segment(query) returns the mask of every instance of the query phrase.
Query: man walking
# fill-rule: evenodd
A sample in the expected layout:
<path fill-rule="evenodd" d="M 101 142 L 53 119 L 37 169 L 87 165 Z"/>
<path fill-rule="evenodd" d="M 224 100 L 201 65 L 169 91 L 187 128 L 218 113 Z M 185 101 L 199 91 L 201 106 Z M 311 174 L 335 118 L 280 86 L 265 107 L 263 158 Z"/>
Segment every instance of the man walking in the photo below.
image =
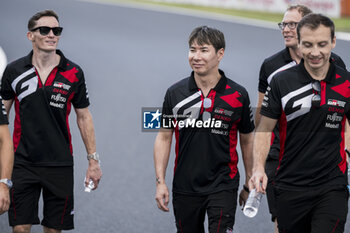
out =
<path fill-rule="evenodd" d="M 303 5 L 292 5 L 285 12 L 282 22 L 278 24 L 281 30 L 286 48 L 265 59 L 261 67 L 259 77 L 258 107 L 255 116 L 255 122 L 258 126 L 261 116 L 259 111 L 266 91 L 269 84 L 278 72 L 285 70 L 300 63 L 302 56 L 298 47 L 297 26 L 301 19 L 312 12 L 309 8 Z M 272 142 L 267 159 L 265 168 L 268 179 L 267 190 L 266 190 L 269 209 L 271 215 L 271 219 L 275 224 L 275 232 L 278 232 L 277 226 L 276 213 L 274 189 L 273 188 L 275 174 L 279 163 L 280 145 L 278 123 L 273 131 Z M 332 52 L 331 58 L 334 62 L 345 69 L 345 65 L 341 58 Z"/>
<path fill-rule="evenodd" d="M 4 73 L 1 85 L 1 94 L 8 114 L 13 102 L 15 102 L 15 121 L 13 137 L 15 156 L 14 168 L 12 177 L 14 185 L 11 191 L 11 204 L 9 212 L 9 223 L 13 228 L 13 232 L 30 232 L 31 225 L 40 223 L 38 215 L 38 202 L 41 192 L 43 193 L 43 219 L 41 223 L 44 227 L 44 232 L 56 233 L 62 230 L 69 230 L 74 228 L 73 219 L 74 212 L 73 203 L 73 154 L 68 117 L 73 103 L 77 117 L 77 123 L 87 151 L 89 163 L 86 175 L 87 182 L 92 179 L 96 189 L 102 174 L 99 165 L 99 157 L 96 151 L 94 128 L 92 118 L 88 108 L 89 101 L 83 72 L 79 66 L 65 57 L 61 51 L 56 49 L 62 31 L 57 14 L 50 9 L 34 14 L 29 20 L 27 38 L 32 42 L 33 50 L 28 55 L 9 64 Z"/>
<path fill-rule="evenodd" d="M 210 233 L 232 232 L 235 216 L 239 178 L 237 166 L 238 156 L 236 149 L 237 143 L 237 133 L 239 132 L 241 146 L 246 175 L 246 185 L 251 174 L 253 133 L 254 127 L 248 93 L 244 88 L 226 77 L 224 72 L 219 69 L 219 64 L 224 55 L 225 47 L 225 41 L 223 33 L 214 28 L 203 26 L 194 29 L 189 38 L 189 62 L 193 71 L 190 76 L 180 81 L 169 88 L 166 93 L 163 106 L 162 128 L 155 139 L 154 157 L 156 176 L 156 199 L 159 210 L 168 211 L 169 193 L 165 180 L 165 174 L 170 152 L 173 132 L 175 132 L 176 142 L 176 156 L 173 183 L 173 204 L 177 230 L 178 233 L 204 233 L 203 222 L 207 213 Z M 172 123 L 170 128 L 168 122 Z"/>
<path fill-rule="evenodd" d="M 350 92 L 347 84 L 350 79 L 350 74 L 331 59 L 331 51 L 335 47 L 334 24 L 329 18 L 320 14 L 308 14 L 298 23 L 297 30 L 299 49 L 303 58 L 298 65 L 276 74 L 269 84 L 262 106 L 260 123 L 257 128 L 254 141 L 254 161 L 253 176 L 250 181 L 250 188 L 255 188 L 260 192 L 266 192 L 267 178 L 264 167 L 270 146 L 271 132 L 279 120 L 280 150 L 279 163 L 274 181 L 275 205 L 279 231 L 288 233 L 313 232 L 323 233 L 330 232 L 343 232 L 348 210 L 347 171 L 346 155 L 344 149 L 344 130 L 346 118 L 350 119 L 349 102 Z"/>

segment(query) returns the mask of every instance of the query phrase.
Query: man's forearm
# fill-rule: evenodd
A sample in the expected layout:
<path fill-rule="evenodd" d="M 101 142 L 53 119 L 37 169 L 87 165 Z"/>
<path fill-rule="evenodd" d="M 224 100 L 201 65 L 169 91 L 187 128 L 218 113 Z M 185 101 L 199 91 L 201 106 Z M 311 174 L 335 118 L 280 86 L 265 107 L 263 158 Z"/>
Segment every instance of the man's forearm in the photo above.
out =
<path fill-rule="evenodd" d="M 156 180 L 157 184 L 165 183 L 165 181 L 166 169 L 168 164 L 170 153 L 172 138 L 172 134 L 167 136 L 168 137 L 163 137 L 161 134 L 163 133 L 159 133 L 155 141 L 154 148 L 154 163 L 156 176 Z"/>
<path fill-rule="evenodd" d="M 166 152 L 162 151 L 157 151 L 159 152 L 154 152 L 154 162 L 155 166 L 156 180 L 157 184 L 165 183 L 166 170 L 167 168 L 169 157 Z"/>
<path fill-rule="evenodd" d="M 253 161 L 253 142 L 254 134 L 252 133 L 248 134 L 240 134 L 240 143 L 242 152 L 242 156 L 244 165 L 246 178 L 245 183 L 247 186 L 248 184 L 248 182 L 252 175 Z"/>
<path fill-rule="evenodd" d="M 8 119 L 9 119 L 10 111 L 12 106 L 13 100 L 13 99 L 9 100 L 2 100 L 3 103 L 7 114 Z"/>
<path fill-rule="evenodd" d="M 0 166 L 1 174 L 1 179 L 8 178 L 6 179 L 11 179 L 13 167 L 14 161 L 13 152 L 13 148 L 9 148 L 9 146 L 3 146 L 0 151 L 1 155 L 1 168 Z"/>
<path fill-rule="evenodd" d="M 345 148 L 347 148 L 347 150 L 350 150 L 350 131 L 349 122 L 350 121 L 346 120 L 345 125 L 345 134 L 344 139 L 345 137 Z"/>
<path fill-rule="evenodd" d="M 254 144 L 253 148 L 254 158 L 253 166 L 253 170 L 260 169 L 264 169 L 267 157 L 270 147 L 271 136 L 271 132 L 255 132 Z"/>
<path fill-rule="evenodd" d="M 1 168 L 0 166 L 1 175 L 1 179 L 8 178 L 6 179 L 11 179 L 12 172 L 13 168 L 14 158 L 13 145 L 7 125 L 3 125 L 1 126 L 0 127 L 1 134 L 0 149 L 0 162 Z"/>
<path fill-rule="evenodd" d="M 255 113 L 255 125 L 257 128 L 260 123 L 261 116 L 260 111 L 262 103 L 264 97 L 264 93 L 258 92 L 258 100 L 257 107 Z"/>
<path fill-rule="evenodd" d="M 96 152 L 96 144 L 94 127 L 92 117 L 90 113 L 79 116 L 78 115 L 77 121 L 78 125 L 81 135 L 83 141 L 87 152 L 89 154 Z"/>

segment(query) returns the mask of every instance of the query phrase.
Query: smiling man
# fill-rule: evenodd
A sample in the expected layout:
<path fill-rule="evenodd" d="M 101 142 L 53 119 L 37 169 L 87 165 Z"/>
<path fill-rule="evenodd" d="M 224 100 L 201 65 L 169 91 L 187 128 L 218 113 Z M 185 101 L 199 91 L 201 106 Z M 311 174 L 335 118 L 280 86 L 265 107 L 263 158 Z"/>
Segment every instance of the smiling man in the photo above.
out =
<path fill-rule="evenodd" d="M 98 155 L 96 151 L 94 128 L 92 118 L 88 108 L 89 101 L 83 72 L 79 66 L 65 57 L 61 51 L 56 49 L 63 29 L 60 27 L 57 14 L 49 9 L 38 13 L 31 17 L 28 23 L 28 30 L 27 37 L 32 44 L 33 50 L 26 56 L 11 63 L 6 67 L 1 84 L 1 94 L 8 114 L 14 101 L 15 103 L 15 117 L 13 139 L 14 143 L 15 159 L 12 177 L 13 181 L 13 186 L 11 190 L 11 205 L 9 211 L 9 221 L 14 233 L 19 232 L 23 233 L 30 232 L 32 224 L 39 224 L 38 209 L 38 202 L 42 191 L 44 206 L 42 223 L 45 233 L 56 233 L 74 228 L 73 219 L 74 214 L 73 201 L 73 155 L 68 117 L 73 103 L 76 113 L 78 126 L 87 151 L 89 163 L 86 175 L 87 181 L 92 180 L 97 188 L 101 175 Z"/>
<path fill-rule="evenodd" d="M 165 174 L 171 148 L 173 132 L 175 132 L 176 142 L 176 156 L 173 183 L 173 204 L 177 230 L 178 233 L 205 233 L 204 224 L 205 215 L 208 215 L 209 233 L 225 233 L 232 232 L 234 223 L 239 183 L 239 175 L 237 167 L 238 159 L 238 154 L 236 150 L 238 132 L 240 137 L 240 142 L 245 169 L 246 185 L 251 174 L 252 160 L 252 140 L 254 127 L 248 93 L 244 88 L 226 77 L 225 73 L 219 69 L 219 64 L 224 55 L 225 41 L 223 33 L 214 28 L 203 26 L 194 29 L 189 38 L 189 63 L 193 71 L 190 76 L 180 81 L 169 88 L 166 93 L 163 105 L 163 116 L 162 120 L 175 122 L 174 127 L 167 127 L 163 124 L 161 129 L 156 138 L 154 149 L 154 159 L 156 175 L 156 199 L 158 208 L 164 211 L 168 211 L 169 193 L 165 180 Z M 215 122 L 215 124 L 206 124 L 209 122 Z"/>
<path fill-rule="evenodd" d="M 282 71 L 299 64 L 302 58 L 302 55 L 298 46 L 297 25 L 302 18 L 312 12 L 309 8 L 303 5 L 291 5 L 286 11 L 281 23 L 278 24 L 284 41 L 285 48 L 269 57 L 265 59 L 261 67 L 259 75 L 258 96 L 258 104 L 255 116 L 255 122 L 257 126 L 259 124 L 261 116 L 259 111 L 264 98 L 265 93 L 269 84 L 278 72 Z M 271 215 L 271 219 L 275 224 L 275 233 L 278 233 L 276 214 L 275 200 L 274 187 L 273 189 L 276 170 L 279 164 L 280 144 L 279 128 L 278 123 L 273 131 L 273 139 L 267 159 L 265 168 L 268 178 L 267 191 L 267 197 L 269 209 Z M 335 63 L 345 69 L 345 65 L 341 58 L 332 52 L 331 58 Z"/>
<path fill-rule="evenodd" d="M 279 232 L 288 233 L 308 233 L 312 232 L 323 233 L 343 233 L 348 211 L 347 169 L 346 154 L 344 150 L 344 131 L 346 119 L 350 119 L 350 91 L 349 87 L 350 73 L 335 63 L 331 56 L 331 51 L 335 47 L 334 24 L 329 18 L 320 14 L 308 14 L 298 23 L 297 32 L 299 50 L 302 58 L 299 64 L 276 74 L 269 84 L 261 109 L 261 119 L 256 131 L 254 142 L 254 159 L 253 176 L 250 181 L 250 188 L 255 188 L 260 192 L 266 192 L 267 178 L 264 169 L 266 159 L 270 146 L 271 133 L 278 120 L 279 124 L 280 147 L 279 163 L 274 181 L 275 206 Z"/>

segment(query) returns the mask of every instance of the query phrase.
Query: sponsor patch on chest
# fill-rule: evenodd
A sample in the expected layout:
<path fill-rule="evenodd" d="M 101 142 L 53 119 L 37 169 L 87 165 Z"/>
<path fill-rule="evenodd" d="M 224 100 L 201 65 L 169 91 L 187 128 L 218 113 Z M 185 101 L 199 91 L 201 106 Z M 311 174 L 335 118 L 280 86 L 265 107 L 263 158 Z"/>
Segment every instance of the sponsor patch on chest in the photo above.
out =
<path fill-rule="evenodd" d="M 71 86 L 67 84 L 60 82 L 54 82 L 53 86 L 57 88 L 63 89 L 67 91 L 71 88 Z"/>
<path fill-rule="evenodd" d="M 328 100 L 327 104 L 333 106 L 345 107 L 346 102 L 338 100 L 332 99 L 328 99 Z"/>
<path fill-rule="evenodd" d="M 215 108 L 214 113 L 215 113 L 231 117 L 234 112 L 232 111 L 227 110 L 222 108 Z"/>

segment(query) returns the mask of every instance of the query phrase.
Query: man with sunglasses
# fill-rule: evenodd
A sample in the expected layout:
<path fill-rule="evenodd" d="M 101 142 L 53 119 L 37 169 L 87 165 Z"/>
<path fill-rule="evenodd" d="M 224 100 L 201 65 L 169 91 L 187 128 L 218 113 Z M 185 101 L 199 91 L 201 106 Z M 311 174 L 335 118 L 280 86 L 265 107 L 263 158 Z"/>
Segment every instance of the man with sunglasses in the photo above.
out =
<path fill-rule="evenodd" d="M 268 85 L 277 73 L 299 64 L 302 58 L 301 52 L 298 47 L 298 41 L 296 29 L 299 21 L 305 16 L 313 12 L 309 8 L 303 5 L 292 5 L 285 12 L 282 22 L 278 24 L 278 25 L 281 30 L 286 48 L 265 59 L 260 69 L 258 91 L 258 105 L 255 117 L 255 122 L 258 126 L 261 116 L 259 111 L 263 101 L 264 95 L 267 89 Z M 268 178 L 267 193 L 267 197 L 269 209 L 271 215 L 271 219 L 275 224 L 275 233 L 278 232 L 276 216 L 274 191 L 273 186 L 275 173 L 279 163 L 280 144 L 278 124 L 273 131 L 273 138 L 265 167 Z M 345 65 L 341 58 L 332 52 L 331 58 L 334 62 L 345 69 Z"/>
<path fill-rule="evenodd" d="M 189 62 L 193 71 L 190 76 L 180 81 L 169 88 L 166 93 L 163 105 L 162 127 L 155 140 L 154 153 L 156 176 L 156 199 L 158 208 L 164 211 L 168 211 L 169 193 L 165 180 L 165 174 L 171 148 L 173 131 L 175 132 L 176 142 L 176 154 L 173 183 L 173 204 L 177 230 L 178 233 L 204 233 L 204 220 L 207 213 L 210 233 L 223 233 L 232 232 L 234 223 L 239 182 L 239 175 L 237 167 L 238 159 L 238 154 L 236 150 L 238 131 L 245 169 L 246 185 L 251 174 L 252 158 L 252 145 L 254 125 L 247 91 L 241 86 L 226 77 L 224 72 L 219 69 L 219 64 L 224 55 L 225 41 L 223 33 L 217 29 L 204 26 L 193 29 L 189 39 Z M 171 127 L 167 122 L 172 122 Z"/>
<path fill-rule="evenodd" d="M 331 51 L 335 47 L 334 24 L 329 18 L 320 14 L 308 14 L 298 23 L 297 34 L 299 49 L 302 58 L 299 64 L 276 74 L 269 84 L 262 105 L 260 122 L 255 133 L 254 146 L 254 160 L 253 175 L 249 183 L 251 189 L 256 188 L 258 192 L 266 192 L 267 178 L 265 171 L 265 163 L 270 147 L 271 132 L 279 121 L 280 149 L 279 162 L 274 181 L 275 206 L 279 232 L 292 233 L 316 232 L 320 233 L 333 232 L 343 232 L 348 210 L 347 169 L 346 154 L 344 150 L 344 132 L 346 120 L 350 118 L 350 93 L 349 89 L 350 73 L 336 64 L 332 57 Z"/>
<path fill-rule="evenodd" d="M 30 232 L 32 224 L 39 224 L 38 209 L 38 202 L 42 191 L 43 194 L 43 218 L 41 222 L 44 233 L 58 233 L 62 230 L 69 230 L 74 228 L 73 219 L 74 214 L 73 201 L 73 155 L 68 117 L 73 103 L 77 118 L 77 123 L 87 151 L 89 163 L 86 175 L 86 181 L 93 180 L 96 190 L 101 176 L 101 172 L 99 164 L 99 157 L 96 151 L 94 128 L 91 114 L 88 109 L 89 100 L 83 72 L 79 66 L 65 57 L 57 47 L 62 31 L 57 14 L 49 9 L 37 13 L 31 17 L 28 23 L 28 29 L 27 38 L 31 41 L 33 49 L 28 55 L 13 62 L 7 66 L 2 79 L 1 88 L 1 94 L 8 114 L 14 101 L 15 103 L 15 117 L 13 139 L 14 143 L 15 157 L 12 179 L 13 179 L 13 186 L 11 190 L 11 205 L 9 211 L 9 223 L 13 228 L 13 232 Z"/>

